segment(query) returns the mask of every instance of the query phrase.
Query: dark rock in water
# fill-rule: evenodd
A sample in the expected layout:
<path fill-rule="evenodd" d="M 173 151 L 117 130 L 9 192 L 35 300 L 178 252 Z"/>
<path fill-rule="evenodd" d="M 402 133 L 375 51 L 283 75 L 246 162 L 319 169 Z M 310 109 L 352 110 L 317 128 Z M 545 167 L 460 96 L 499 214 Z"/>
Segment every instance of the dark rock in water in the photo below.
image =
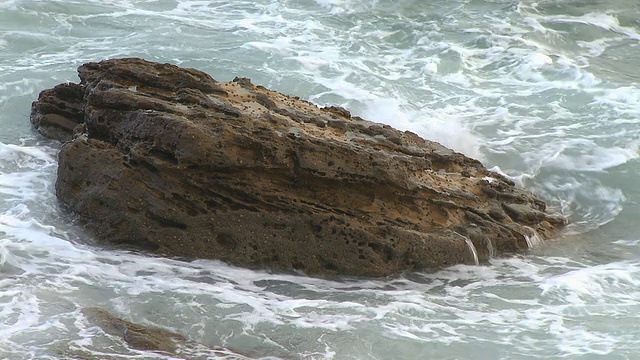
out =
<path fill-rule="evenodd" d="M 99 327 L 108 335 L 122 338 L 130 348 L 138 350 L 160 352 L 187 359 L 192 359 L 196 355 L 200 358 L 219 358 L 245 360 L 250 360 L 250 358 L 227 349 L 219 347 L 215 348 L 211 348 L 189 340 L 178 334 L 173 332 L 157 328 L 148 327 L 121 319 L 113 315 L 104 309 L 93 307 L 82 308 L 82 313 L 91 324 Z"/>
<path fill-rule="evenodd" d="M 178 344 L 187 340 L 183 336 L 166 330 L 145 327 L 116 317 L 111 314 L 108 311 L 98 308 L 91 307 L 82 309 L 82 312 L 92 324 L 99 326 L 106 334 L 123 338 L 128 345 L 132 348 L 140 350 L 145 350 L 158 351 L 175 354 Z"/>
<path fill-rule="evenodd" d="M 253 85 L 248 79 L 240 78 L 222 84 L 201 71 L 136 59 L 118 59 L 85 64 L 79 68 L 80 84 L 64 84 L 43 92 L 33 106 L 31 121 L 44 135 L 67 141 L 62 147 L 56 189 L 59 199 L 85 220 L 99 238 L 115 243 L 132 245 L 170 256 L 220 259 L 240 266 L 302 271 L 311 275 L 385 276 L 405 270 L 431 268 L 475 261 L 469 243 L 473 242 L 481 261 L 490 255 L 525 250 L 534 230 L 542 239 L 552 236 L 565 220 L 545 213 L 545 203 L 475 160 L 408 132 L 359 119 L 340 107 L 320 108 L 310 103 Z"/>

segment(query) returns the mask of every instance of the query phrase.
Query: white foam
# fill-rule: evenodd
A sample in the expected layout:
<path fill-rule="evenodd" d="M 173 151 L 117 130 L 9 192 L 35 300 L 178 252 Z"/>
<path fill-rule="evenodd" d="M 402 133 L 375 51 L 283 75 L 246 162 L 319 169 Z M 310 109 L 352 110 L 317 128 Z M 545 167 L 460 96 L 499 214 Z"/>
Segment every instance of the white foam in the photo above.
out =
<path fill-rule="evenodd" d="M 52 151 L 56 151 L 50 148 L 39 146 L 23 146 L 12 144 L 6 144 L 0 143 L 0 156 L 2 156 L 4 160 L 8 160 L 17 162 L 21 162 L 25 160 L 24 155 L 32 159 L 29 160 L 38 160 L 48 164 L 52 163 L 56 161 Z"/>
<path fill-rule="evenodd" d="M 446 2 L 356 2 L 348 0 L 318 0 L 314 2 L 219 2 L 203 1 L 155 2 L 91 0 L 88 8 L 71 3 L 61 12 L 39 18 L 52 3 L 3 2 L 0 7 L 12 12 L 19 5 L 28 21 L 10 25 L 2 40 L 5 51 L 0 94 L 3 110 L 21 106 L 12 116 L 24 121 L 24 110 L 42 88 L 75 78 L 73 67 L 80 62 L 108 57 L 138 55 L 162 61 L 173 61 L 231 77 L 250 73 L 256 82 L 327 105 L 343 105 L 357 115 L 414 132 L 477 158 L 485 152 L 495 168 L 561 204 L 579 226 L 589 229 L 612 220 L 623 208 L 626 188 L 617 189 L 607 177 L 637 158 L 638 86 L 623 79 L 614 84 L 598 68 L 598 60 L 609 61 L 638 36 L 636 28 L 624 27 L 613 12 L 576 16 L 543 14 L 545 2 L 520 1 L 517 14 L 503 7 L 497 13 L 489 2 L 461 8 Z M 60 354 L 99 358 L 167 358 L 171 356 L 138 351 L 90 326 L 79 311 L 84 306 L 101 306 L 131 321 L 172 329 L 194 340 L 262 352 L 254 357 L 281 354 L 287 357 L 343 358 L 364 355 L 380 359 L 414 357 L 426 348 L 437 358 L 482 348 L 487 357 L 499 357 L 507 347 L 514 357 L 625 357 L 638 349 L 634 311 L 639 300 L 640 263 L 609 260 L 621 255 L 616 248 L 632 254 L 636 240 L 616 240 L 603 257 L 573 249 L 569 258 L 559 257 L 552 242 L 524 257 L 489 259 L 490 266 L 455 266 L 436 273 L 409 273 L 397 278 L 374 280 L 324 280 L 236 268 L 214 261 L 183 262 L 79 245 L 85 236 L 60 212 L 53 192 L 56 150 L 30 144 L 0 146 L 0 325 L 0 358 L 60 358 Z M 549 23 L 589 25 L 597 38 L 575 43 L 567 32 L 552 30 Z M 8 53 L 15 44 L 26 48 L 18 54 Z M 19 122 L 2 114 L 2 125 Z M 610 230 L 601 229 L 605 244 Z M 20 129 L 13 140 L 24 135 Z"/>
<path fill-rule="evenodd" d="M 620 262 L 599 265 L 583 268 L 552 277 L 540 284 L 542 295 L 560 297 L 572 304 L 600 303 L 613 305 L 617 303 L 625 303 L 629 296 L 639 293 L 637 289 L 640 284 L 636 263 Z"/>
<path fill-rule="evenodd" d="M 635 116 L 640 115 L 640 90 L 635 86 L 623 86 L 613 89 L 605 89 L 601 94 L 594 97 L 598 103 L 610 106 L 617 112 L 620 114 L 627 114 Z"/>
<path fill-rule="evenodd" d="M 479 261 L 476 247 L 473 243 L 468 237 L 463 235 L 456 232 L 453 232 L 457 235 L 463 239 L 468 250 L 471 255 L 471 261 L 472 259 L 474 265 L 479 265 Z"/>
<path fill-rule="evenodd" d="M 535 230 L 535 229 L 528 227 L 524 227 L 529 233 L 530 234 L 525 234 L 525 240 L 527 244 L 529 249 L 533 249 L 539 246 L 543 243 L 543 239 L 542 238 Z"/>
<path fill-rule="evenodd" d="M 612 242 L 612 244 L 622 245 L 624 246 L 635 247 L 639 245 L 640 245 L 640 239 L 635 240 L 631 240 L 621 239 L 622 240 L 617 240 Z"/>
<path fill-rule="evenodd" d="M 591 41 L 580 41 L 576 42 L 579 46 L 588 50 L 589 52 L 589 56 L 594 57 L 599 57 L 604 53 L 608 46 L 610 40 L 604 39 L 598 39 Z"/>
<path fill-rule="evenodd" d="M 558 147 L 549 158 L 543 161 L 543 166 L 549 166 L 568 170 L 579 171 L 593 171 L 600 172 L 626 163 L 631 160 L 639 158 L 640 154 L 637 143 L 632 143 L 626 148 L 615 146 L 607 148 L 598 145 L 595 141 L 586 139 L 570 139 L 558 144 L 552 144 Z"/>
<path fill-rule="evenodd" d="M 349 0 L 314 0 L 317 4 L 326 8 L 330 9 L 330 13 L 335 15 L 342 14 L 350 12 L 353 8 L 353 6 Z"/>
<path fill-rule="evenodd" d="M 492 183 L 497 181 L 494 177 L 486 176 L 481 179 L 482 180 L 483 180 L 491 184 Z M 497 171 L 500 168 L 496 168 Z"/>
<path fill-rule="evenodd" d="M 272 42 L 259 42 L 255 41 L 246 43 L 244 46 L 252 47 L 259 50 L 266 51 L 282 56 L 287 56 L 292 53 L 290 39 L 282 38 Z"/>
<path fill-rule="evenodd" d="M 456 112 L 446 108 L 441 111 L 426 110 L 407 110 L 403 109 L 401 102 L 396 99 L 387 99 L 366 100 L 366 109 L 362 116 L 372 121 L 385 123 L 401 130 L 409 130 L 427 139 L 438 142 L 445 146 L 475 158 L 482 158 L 483 156 L 479 149 L 480 142 L 476 135 L 462 125 L 457 117 L 451 113 Z"/>
<path fill-rule="evenodd" d="M 620 34 L 622 34 L 634 40 L 640 40 L 640 33 L 633 28 L 620 26 L 618 18 L 614 14 L 596 13 L 590 13 L 576 17 L 568 17 L 560 15 L 556 16 L 546 16 L 546 20 L 571 23 L 580 23 L 594 26 Z"/>

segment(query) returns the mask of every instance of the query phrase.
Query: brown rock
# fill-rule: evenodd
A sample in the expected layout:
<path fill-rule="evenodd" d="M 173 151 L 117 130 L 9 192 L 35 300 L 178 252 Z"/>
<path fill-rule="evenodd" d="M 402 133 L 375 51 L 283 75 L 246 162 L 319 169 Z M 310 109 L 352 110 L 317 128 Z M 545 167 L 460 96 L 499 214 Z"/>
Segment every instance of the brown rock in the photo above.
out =
<path fill-rule="evenodd" d="M 45 136 L 54 139 L 62 141 L 70 140 L 74 128 L 79 124 L 84 122 L 84 116 L 82 98 L 82 87 L 78 84 L 67 83 L 58 85 L 56 87 L 41 92 L 38 101 L 33 103 L 31 119 L 32 124 Z"/>
<path fill-rule="evenodd" d="M 220 347 L 207 347 L 203 345 L 189 340 L 181 335 L 167 330 L 145 326 L 138 324 L 116 317 L 106 310 L 95 307 L 82 308 L 82 313 L 91 324 L 99 327 L 108 335 L 122 338 L 130 348 L 140 350 L 157 352 L 179 356 L 180 359 L 192 359 L 196 353 L 200 357 L 207 356 L 207 358 L 220 358 L 242 360 L 250 360 L 250 358 L 228 349 Z"/>
<path fill-rule="evenodd" d="M 489 172 L 481 163 L 414 134 L 353 117 L 348 111 L 335 107 L 325 108 L 254 85 L 245 77 L 221 84 L 200 71 L 135 59 L 115 59 L 80 66 L 80 85 L 68 84 L 44 91 L 33 105 L 32 122 L 43 134 L 63 140 L 72 138 L 72 126 L 85 121 L 73 140 L 62 145 L 56 190 L 60 200 L 87 221 L 99 239 L 142 247 L 165 255 L 220 259 L 241 266 L 302 271 L 311 275 L 332 275 L 385 276 L 405 270 L 441 267 L 471 261 L 467 238 L 476 246 L 481 261 L 490 255 L 526 249 L 532 228 L 545 237 L 552 236 L 565 220 L 546 215 L 544 202 L 497 174 Z"/>
<path fill-rule="evenodd" d="M 177 344 L 186 340 L 183 336 L 166 330 L 154 328 L 149 328 L 115 317 L 107 311 L 99 308 L 90 307 L 82 309 L 82 312 L 92 324 L 99 326 L 107 334 L 123 338 L 128 345 L 134 349 L 143 350 L 159 351 L 169 353 L 176 353 Z"/>

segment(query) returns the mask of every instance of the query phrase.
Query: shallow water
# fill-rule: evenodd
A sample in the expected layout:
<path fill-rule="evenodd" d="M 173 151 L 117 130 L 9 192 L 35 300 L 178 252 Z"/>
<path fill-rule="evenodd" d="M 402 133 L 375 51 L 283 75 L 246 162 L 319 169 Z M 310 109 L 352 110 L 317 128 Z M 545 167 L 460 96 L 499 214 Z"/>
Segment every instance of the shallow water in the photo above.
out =
<path fill-rule="evenodd" d="M 168 355 L 136 350 L 88 323 L 79 310 L 96 305 L 130 321 L 171 330 L 201 344 L 226 346 L 253 358 L 316 359 L 634 359 L 640 357 L 640 208 L 639 165 L 640 126 L 640 74 L 635 60 L 640 57 L 640 4 L 634 0 L 502 0 L 364 1 L 346 0 L 172 1 L 113 0 L 109 1 L 0 1 L 0 359 L 173 359 Z M 380 280 L 341 279 L 332 281 L 240 269 L 215 261 L 184 262 L 98 247 L 58 205 L 54 193 L 58 143 L 41 138 L 29 125 L 30 105 L 40 91 L 65 81 L 77 81 L 75 67 L 85 62 L 128 55 L 200 69 L 223 81 L 243 75 L 262 85 L 324 105 L 340 105 L 365 118 L 408 129 L 474 157 L 545 198 L 553 210 L 568 216 L 572 223 L 564 236 L 538 245 L 527 254 L 475 266 L 457 266 L 437 272 L 421 272 Z M 184 358 L 206 359 L 216 355 L 192 348 Z"/>

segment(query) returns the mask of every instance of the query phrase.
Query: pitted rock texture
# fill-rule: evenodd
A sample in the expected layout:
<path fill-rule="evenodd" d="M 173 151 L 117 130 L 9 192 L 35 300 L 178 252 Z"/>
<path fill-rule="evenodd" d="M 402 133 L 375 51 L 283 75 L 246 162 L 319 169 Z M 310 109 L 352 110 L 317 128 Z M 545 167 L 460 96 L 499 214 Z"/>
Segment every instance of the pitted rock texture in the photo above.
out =
<path fill-rule="evenodd" d="M 66 141 L 61 148 L 56 192 L 61 202 L 87 222 L 98 238 L 114 243 L 131 245 L 169 256 L 219 259 L 240 266 L 302 272 L 311 275 L 385 276 L 412 269 L 436 268 L 474 261 L 468 240 L 475 245 L 481 262 L 490 256 L 527 249 L 528 239 L 536 234 L 548 239 L 564 224 L 564 219 L 545 213 L 545 203 L 530 193 L 515 186 L 509 179 L 489 171 L 478 161 L 413 134 L 351 116 L 347 110 L 338 107 L 320 108 L 305 101 L 257 86 L 244 77 L 222 84 L 201 71 L 136 59 L 115 59 L 79 66 L 80 84 L 64 84 L 42 92 L 32 108 L 31 121 L 43 135 Z"/>

